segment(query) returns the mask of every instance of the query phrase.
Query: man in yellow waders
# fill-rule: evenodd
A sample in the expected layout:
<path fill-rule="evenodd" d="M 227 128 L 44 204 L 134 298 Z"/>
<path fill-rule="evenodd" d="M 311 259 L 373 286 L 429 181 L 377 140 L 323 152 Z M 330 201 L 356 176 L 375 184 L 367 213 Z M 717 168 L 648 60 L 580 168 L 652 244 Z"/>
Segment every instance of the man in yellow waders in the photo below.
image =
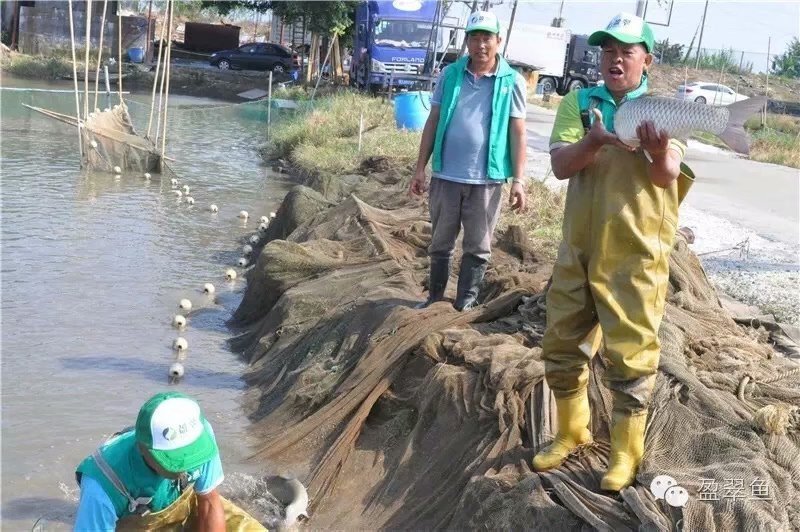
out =
<path fill-rule="evenodd" d="M 646 419 L 659 359 L 658 330 L 663 314 L 668 282 L 668 261 L 676 228 L 679 203 L 693 177 L 681 162 L 686 147 L 646 121 L 637 130 L 642 149 L 649 153 L 652 163 L 641 150 L 635 151 L 620 142 L 614 132 L 614 114 L 619 103 L 644 95 L 647 89 L 647 69 L 652 62 L 653 34 L 647 23 L 634 15 L 618 14 L 605 29 L 591 34 L 588 43 L 602 47 L 601 70 L 605 85 L 573 92 L 563 99 L 557 113 L 550 146 L 553 172 L 558 179 L 569 179 L 561 244 L 547 297 L 547 328 L 543 341 L 547 381 L 557 401 L 558 432 L 552 444 L 533 458 L 534 470 L 543 471 L 559 466 L 576 446 L 591 442 L 589 402 L 587 392 L 589 358 L 593 353 L 584 346 L 599 321 L 607 360 L 606 383 L 614 395 L 609 469 L 600 482 L 603 490 L 618 491 L 632 484 L 643 455 Z"/>
<path fill-rule="evenodd" d="M 231 531 L 252 532 L 267 530 L 250 516 L 218 494 L 217 488 L 224 478 L 214 432 L 194 400 L 177 392 L 156 394 L 141 407 L 134 429 L 125 431 L 109 440 L 78 466 L 76 476 L 82 490 L 74 530 L 78 532 L 101 532 L 119 530 L 159 530 L 170 531 L 193 530 L 215 532 Z"/>

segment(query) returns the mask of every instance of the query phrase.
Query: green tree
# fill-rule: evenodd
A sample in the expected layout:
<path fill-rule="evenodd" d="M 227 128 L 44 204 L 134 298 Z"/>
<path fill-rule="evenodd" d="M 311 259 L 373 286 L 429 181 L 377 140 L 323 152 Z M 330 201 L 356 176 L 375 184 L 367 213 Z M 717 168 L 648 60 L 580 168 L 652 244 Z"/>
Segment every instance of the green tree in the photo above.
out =
<path fill-rule="evenodd" d="M 789 77 L 800 78 L 800 41 L 796 36 L 783 54 L 774 58 L 772 65 L 772 72 L 777 75 L 785 76 Z"/>
<path fill-rule="evenodd" d="M 684 45 L 678 44 L 671 44 L 668 39 L 663 39 L 665 40 L 655 42 L 654 53 L 658 59 L 659 63 L 664 64 L 673 65 L 680 64 L 682 61 Z"/>
<path fill-rule="evenodd" d="M 325 35 L 335 33 L 341 36 L 347 34 L 353 23 L 356 2 L 352 0 L 318 1 L 280 1 L 258 0 L 226 0 L 222 1 L 204 0 L 200 3 L 206 8 L 214 10 L 222 16 L 226 16 L 230 13 L 239 10 L 254 10 L 264 12 L 272 9 L 274 16 L 281 16 L 288 24 L 306 18 L 308 31 Z"/>

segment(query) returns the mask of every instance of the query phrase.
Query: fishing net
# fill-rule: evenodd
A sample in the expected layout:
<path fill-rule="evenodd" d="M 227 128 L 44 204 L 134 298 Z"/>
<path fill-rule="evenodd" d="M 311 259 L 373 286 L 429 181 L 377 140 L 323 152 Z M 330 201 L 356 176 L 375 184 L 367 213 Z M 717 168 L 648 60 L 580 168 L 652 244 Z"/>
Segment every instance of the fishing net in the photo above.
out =
<path fill-rule="evenodd" d="M 292 192 L 281 207 L 273 233 L 248 276 L 248 290 L 236 315 L 243 331 L 232 343 L 252 362 L 247 378 L 254 423 L 263 440 L 256 455 L 274 466 L 300 473 L 309 487 L 313 528 L 434 528 L 656 530 L 683 528 L 697 530 L 800 530 L 800 368 L 786 355 L 794 345 L 781 330 L 756 320 L 734 319 L 722 306 L 699 261 L 679 234 L 672 255 L 668 303 L 661 331 L 662 355 L 647 430 L 645 456 L 635 485 L 616 496 L 600 491 L 600 479 L 607 466 L 611 396 L 602 384 L 606 364 L 600 355 L 591 362 L 590 395 L 595 442 L 574 454 L 561 468 L 540 475 L 530 469 L 531 458 L 555 433 L 554 403 L 546 384 L 540 346 L 546 316 L 545 288 L 552 266 L 537 259 L 523 231 L 513 226 L 499 236 L 480 297 L 483 307 L 460 314 L 446 301 L 418 311 L 410 307 L 423 299 L 430 226 L 425 208 L 406 198 L 407 169 L 368 170 L 339 182 L 317 176 Z M 684 508 L 674 508 L 652 494 L 648 486 L 657 475 L 670 475 L 690 493 Z M 457 273 L 454 269 L 447 296 L 452 297 Z"/>
<path fill-rule="evenodd" d="M 90 168 L 111 172 L 116 165 L 124 171 L 137 172 L 158 171 L 160 158 L 155 146 L 150 140 L 138 135 L 134 128 L 126 105 L 122 102 L 109 109 L 90 113 L 81 132 L 86 154 L 85 164 Z"/>

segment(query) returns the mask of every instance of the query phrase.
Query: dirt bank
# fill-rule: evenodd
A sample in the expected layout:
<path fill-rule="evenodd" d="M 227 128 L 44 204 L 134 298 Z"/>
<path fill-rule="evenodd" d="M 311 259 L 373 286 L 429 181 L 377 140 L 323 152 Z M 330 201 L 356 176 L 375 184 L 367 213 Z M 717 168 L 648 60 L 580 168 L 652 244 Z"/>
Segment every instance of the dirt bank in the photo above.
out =
<path fill-rule="evenodd" d="M 248 276 L 248 288 L 235 317 L 243 332 L 231 343 L 252 362 L 247 377 L 252 418 L 263 439 L 257 458 L 301 474 L 311 489 L 313 528 L 539 528 L 548 530 L 670 528 L 680 520 L 696 529 L 791 528 L 800 526 L 797 454 L 800 450 L 800 375 L 796 364 L 779 355 L 773 345 L 782 335 L 767 324 L 734 319 L 721 305 L 698 260 L 679 236 L 673 250 L 667 312 L 661 329 L 662 355 L 647 436 L 647 449 L 637 485 L 614 497 L 599 491 L 599 480 L 607 463 L 610 398 L 602 382 L 605 364 L 602 356 L 592 359 L 591 395 L 595 441 L 556 471 L 536 475 L 529 466 L 533 453 L 548 442 L 555 427 L 540 349 L 546 306 L 543 290 L 552 266 L 531 245 L 526 232 L 512 225 L 498 235 L 491 267 L 481 291 L 481 308 L 458 314 L 446 301 L 419 312 L 411 307 L 423 298 L 430 228 L 426 208 L 404 194 L 411 173 L 406 163 L 384 158 L 371 160 L 345 177 L 314 173 L 287 195 Z M 698 494 L 709 478 L 721 486 L 730 478 L 740 479 L 747 490 L 759 479 L 770 486 L 770 499 L 704 500 Z M 671 474 L 692 496 L 682 510 L 655 499 L 648 488 L 654 476 Z M 453 296 L 454 270 L 448 295 Z"/>
<path fill-rule="evenodd" d="M 211 98 L 234 102 L 241 102 L 246 100 L 236 95 L 252 89 L 261 89 L 266 91 L 268 87 L 268 73 L 252 71 L 221 71 L 217 69 L 205 68 L 189 65 L 173 64 L 171 68 L 170 81 L 170 91 L 175 94 Z M 155 72 L 139 69 L 131 71 L 123 81 L 123 85 L 126 89 L 151 91 Z M 290 81 L 289 75 L 284 74 L 273 74 L 273 84 Z"/>

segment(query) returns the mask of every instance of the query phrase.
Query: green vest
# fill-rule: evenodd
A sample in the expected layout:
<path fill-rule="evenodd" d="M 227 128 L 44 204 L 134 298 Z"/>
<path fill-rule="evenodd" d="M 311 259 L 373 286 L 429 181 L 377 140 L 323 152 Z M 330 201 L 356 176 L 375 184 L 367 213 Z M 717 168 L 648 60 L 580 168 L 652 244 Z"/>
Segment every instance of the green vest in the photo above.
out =
<path fill-rule="evenodd" d="M 502 57 L 497 56 L 498 63 L 495 76 L 492 104 L 492 115 L 490 127 L 487 172 L 489 178 L 495 180 L 505 180 L 513 175 L 509 137 L 510 110 L 517 74 Z M 442 172 L 442 149 L 445 133 L 452 117 L 458 100 L 464 75 L 470 57 L 466 56 L 445 69 L 442 81 L 442 99 L 440 105 L 441 113 L 437 127 L 432 157 L 432 171 Z"/>
<path fill-rule="evenodd" d="M 132 430 L 110 440 L 100 448 L 99 452 L 126 488 L 133 498 L 152 498 L 149 507 L 151 513 L 165 509 L 180 497 L 181 491 L 178 480 L 164 479 L 148 466 L 136 446 L 135 434 Z M 80 463 L 76 472 L 78 483 L 83 475 L 87 475 L 99 483 L 113 504 L 119 519 L 133 513 L 129 508 L 129 501 L 111 482 L 96 463 L 93 457 L 89 456 Z M 189 482 L 193 482 L 199 475 L 199 469 L 189 475 Z"/>

